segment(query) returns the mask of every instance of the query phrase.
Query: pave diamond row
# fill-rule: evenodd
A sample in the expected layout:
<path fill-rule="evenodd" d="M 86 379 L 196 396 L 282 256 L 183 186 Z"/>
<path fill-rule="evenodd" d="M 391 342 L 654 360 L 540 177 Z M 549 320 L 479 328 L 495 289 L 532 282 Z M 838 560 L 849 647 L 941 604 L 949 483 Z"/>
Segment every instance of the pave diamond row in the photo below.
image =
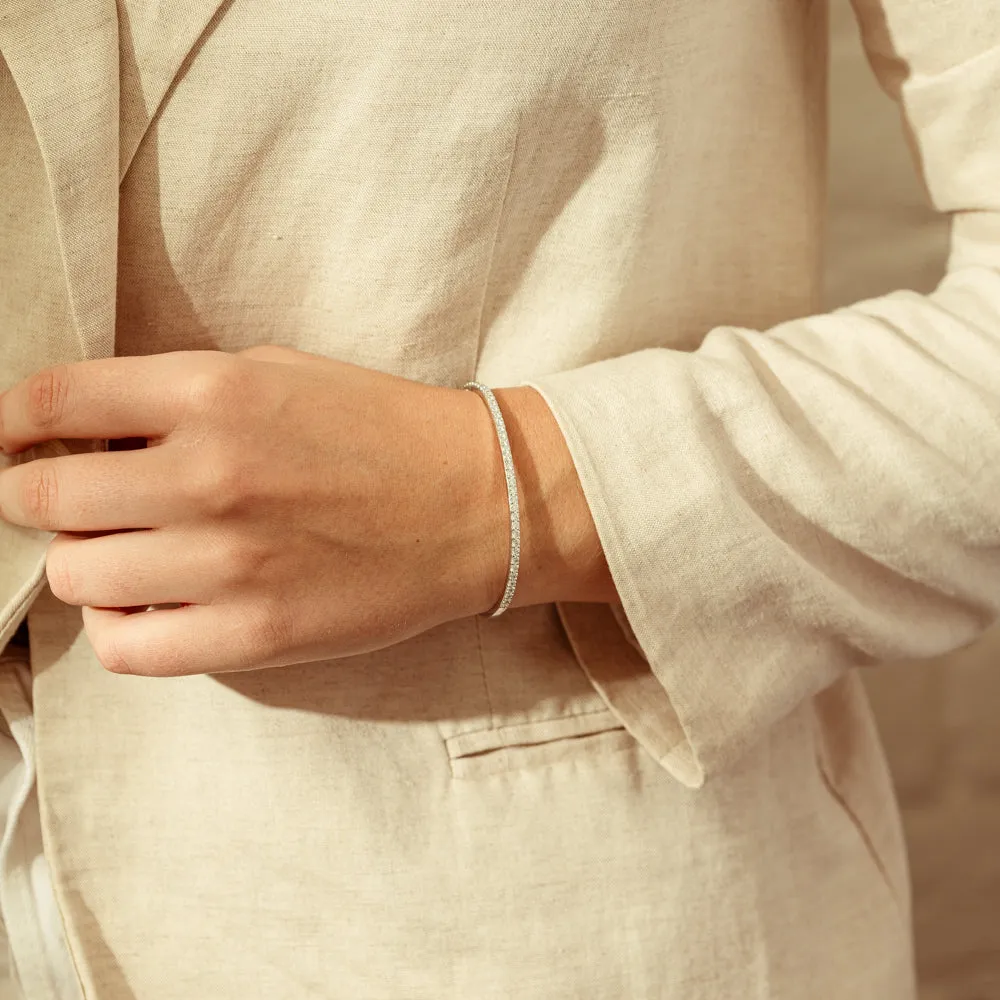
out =
<path fill-rule="evenodd" d="M 520 552 L 520 528 L 519 501 L 514 464 L 510 443 L 502 413 L 493 391 L 482 383 L 472 381 L 466 383 L 463 388 L 475 391 L 482 397 L 487 406 L 498 437 L 506 483 L 507 496 L 510 519 L 510 559 L 506 583 L 503 594 L 495 608 L 484 613 L 483 617 L 496 617 L 503 613 L 508 607 L 513 597 L 517 582 Z"/>

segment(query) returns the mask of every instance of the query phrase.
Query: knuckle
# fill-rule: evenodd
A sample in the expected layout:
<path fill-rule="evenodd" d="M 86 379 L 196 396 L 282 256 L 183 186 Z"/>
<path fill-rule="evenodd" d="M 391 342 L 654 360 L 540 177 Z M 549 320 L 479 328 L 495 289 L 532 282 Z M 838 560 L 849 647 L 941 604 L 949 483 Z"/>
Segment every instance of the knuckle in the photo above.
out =
<path fill-rule="evenodd" d="M 249 665 L 257 665 L 291 649 L 293 631 L 291 625 L 291 618 L 282 601 L 268 601 L 260 607 L 246 628 L 247 660 Z"/>
<path fill-rule="evenodd" d="M 256 345 L 250 348 L 238 352 L 238 356 L 247 360 L 262 361 L 270 361 L 286 359 L 292 352 L 287 348 L 279 345 L 268 344 L 264 345 Z"/>
<path fill-rule="evenodd" d="M 74 605 L 83 604 L 82 596 L 75 579 L 75 575 L 65 554 L 50 546 L 46 559 L 46 573 L 50 589 L 55 597 L 67 604 Z"/>
<path fill-rule="evenodd" d="M 259 581 L 264 571 L 267 560 L 266 554 L 262 548 L 244 539 L 235 539 L 227 543 L 220 559 L 222 574 L 229 586 L 235 589 L 240 589 Z"/>
<path fill-rule="evenodd" d="M 246 378 L 245 369 L 236 358 L 226 355 L 221 355 L 203 363 L 197 371 L 189 377 L 187 385 L 187 403 L 192 411 L 202 416 L 216 412 L 237 400 L 246 389 Z"/>
<path fill-rule="evenodd" d="M 103 668 L 110 673 L 127 675 L 135 673 L 128 658 L 123 653 L 116 642 L 110 637 L 106 636 L 99 639 L 91 638 L 91 643 L 96 657 Z"/>
<path fill-rule="evenodd" d="M 217 517 L 222 517 L 232 513 L 240 507 L 243 496 L 243 476 L 239 465 L 232 457 L 219 453 L 211 453 L 206 455 L 199 470 L 192 478 L 192 487 L 194 498 L 201 509 Z"/>
<path fill-rule="evenodd" d="M 66 413 L 70 379 L 68 369 L 64 366 L 57 366 L 37 372 L 28 382 L 26 406 L 28 418 L 35 427 L 42 429 L 51 428 L 62 421 Z"/>
<path fill-rule="evenodd" d="M 53 526 L 56 517 L 58 497 L 58 482 L 55 467 L 49 460 L 38 460 L 27 465 L 21 492 L 21 502 L 23 510 L 33 525 L 43 529 Z"/>

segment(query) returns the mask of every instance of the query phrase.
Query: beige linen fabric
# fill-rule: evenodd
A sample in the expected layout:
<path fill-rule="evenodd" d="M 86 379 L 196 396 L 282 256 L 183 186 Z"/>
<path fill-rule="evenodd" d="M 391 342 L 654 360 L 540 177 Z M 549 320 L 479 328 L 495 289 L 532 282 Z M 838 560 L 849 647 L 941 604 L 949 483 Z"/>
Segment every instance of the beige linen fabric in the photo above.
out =
<path fill-rule="evenodd" d="M 997 512 L 998 212 L 1000 25 L 990 0 L 892 0 L 858 3 L 877 71 L 901 99 L 936 204 L 956 217 L 952 273 L 933 298 L 902 294 L 809 320 L 817 305 L 822 187 L 825 11 L 807 0 L 358 4 L 71 0 L 45 7 L 9 0 L 0 24 L 3 212 L 0 216 L 0 369 L 6 385 L 42 365 L 88 357 L 278 342 L 440 384 L 535 384 L 566 432 L 623 604 L 543 606 L 448 624 L 377 654 L 271 671 L 159 681 L 103 673 L 72 611 L 41 586 L 46 537 L 0 525 L 0 643 L 29 612 L 40 798 L 46 849 L 76 968 L 88 1000 L 228 998 L 717 1000 L 779 998 L 901 1000 L 912 996 L 908 885 L 895 805 L 854 665 L 958 646 L 995 618 L 1000 594 Z"/>

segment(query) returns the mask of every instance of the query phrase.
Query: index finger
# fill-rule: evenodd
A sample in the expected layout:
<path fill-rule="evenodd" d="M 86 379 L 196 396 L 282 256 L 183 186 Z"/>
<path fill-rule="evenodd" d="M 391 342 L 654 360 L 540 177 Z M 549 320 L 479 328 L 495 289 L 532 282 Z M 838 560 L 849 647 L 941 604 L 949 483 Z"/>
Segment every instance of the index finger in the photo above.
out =
<path fill-rule="evenodd" d="M 43 369 L 14 386 L 0 397 L 0 445 L 7 453 L 20 451 L 45 441 L 60 439 L 83 439 L 156 438 L 165 436 L 176 424 L 180 413 L 182 389 L 178 385 L 183 353 L 90 360 Z"/>

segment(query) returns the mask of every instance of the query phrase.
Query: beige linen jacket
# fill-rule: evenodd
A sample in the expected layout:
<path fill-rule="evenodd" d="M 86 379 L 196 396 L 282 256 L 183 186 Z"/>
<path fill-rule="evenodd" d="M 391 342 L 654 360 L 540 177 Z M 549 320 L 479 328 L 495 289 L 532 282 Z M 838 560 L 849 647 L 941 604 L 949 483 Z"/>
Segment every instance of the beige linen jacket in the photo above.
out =
<path fill-rule="evenodd" d="M 0 644 L 29 616 L 44 844 L 75 965 L 88 1000 L 254 1000 L 313 997 L 341 1000 L 902 1000 L 913 995 L 905 857 L 885 766 L 853 666 L 956 648 L 995 620 L 1000 606 L 1000 17 L 995 0 L 857 0 L 872 64 L 901 104 L 932 199 L 955 219 L 949 276 L 931 297 L 902 292 L 823 317 L 816 313 L 824 154 L 825 9 L 814 0 L 403 0 L 399 3 L 238 0 L 4 0 L 0 18 L 0 375 L 4 387 L 45 365 L 111 355 L 280 343 L 435 383 L 534 384 L 567 435 L 622 604 L 542 606 L 448 624 L 379 653 L 277 670 L 166 680 L 106 675 L 95 661 L 75 612 L 43 588 L 46 535 L 0 524 Z"/>

